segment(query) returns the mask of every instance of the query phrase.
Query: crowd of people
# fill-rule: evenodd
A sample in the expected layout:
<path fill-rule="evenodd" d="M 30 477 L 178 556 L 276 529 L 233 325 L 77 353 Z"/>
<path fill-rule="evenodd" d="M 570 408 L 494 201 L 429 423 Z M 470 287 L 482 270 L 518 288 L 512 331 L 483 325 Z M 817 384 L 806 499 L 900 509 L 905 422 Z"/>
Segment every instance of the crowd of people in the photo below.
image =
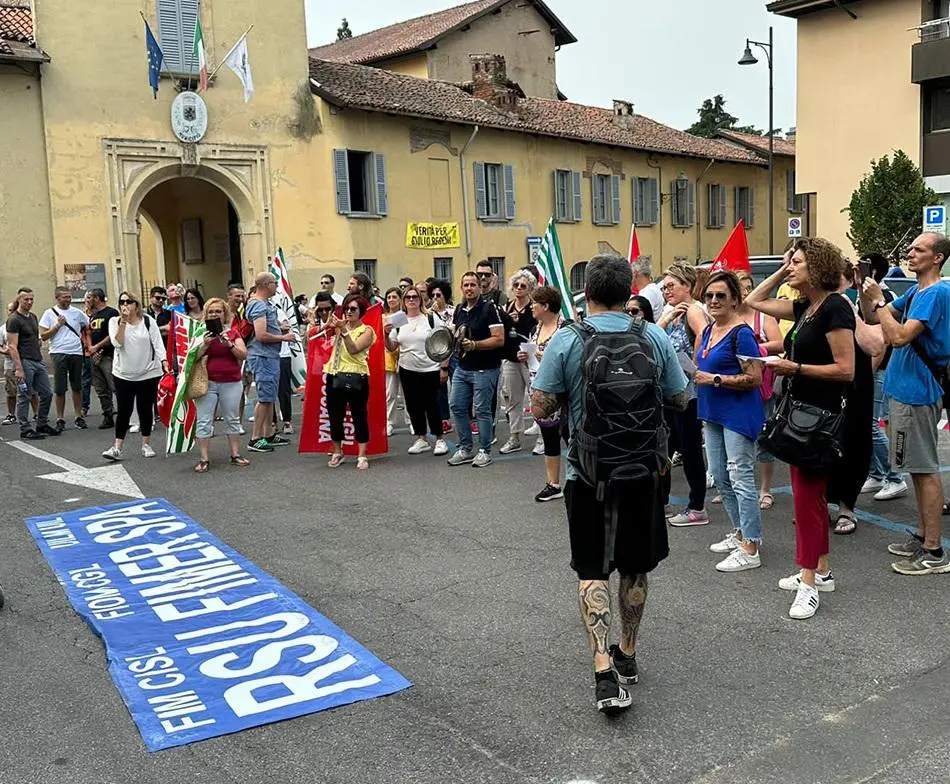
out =
<path fill-rule="evenodd" d="M 889 547 L 895 572 L 906 575 L 950 573 L 950 557 L 940 545 L 944 504 L 936 442 L 950 351 L 950 290 L 939 274 L 950 255 L 950 239 L 927 232 L 913 240 L 906 257 L 918 283 L 896 299 L 887 287 L 888 262 L 873 253 L 852 265 L 832 243 L 815 237 L 797 240 L 776 272 L 757 284 L 748 272 L 713 271 L 676 262 L 655 281 L 649 261 L 601 254 L 588 262 L 584 318 L 564 319 L 560 291 L 542 283 L 535 267 L 517 270 L 503 286 L 487 260 L 461 276 L 457 303 L 451 280 L 403 278 L 381 293 L 364 273 L 354 272 L 341 296 L 331 275 L 322 276 L 320 293 L 296 297 L 293 324 L 273 303 L 278 281 L 269 271 L 258 275 L 250 292 L 232 283 L 223 299 L 178 286 L 152 287 L 148 304 L 126 290 L 112 309 L 101 290 L 88 291 L 82 309 L 72 306 L 70 290 L 58 286 L 52 306 L 35 318 L 33 291 L 20 289 L 1 333 L 8 411 L 4 424 L 19 423 L 21 439 L 55 437 L 65 429 L 68 389 L 76 428 L 85 429 L 90 387 L 95 389 L 102 412 L 101 428 L 115 431 L 104 458 L 122 460 L 129 431 L 140 431 L 142 456 L 154 457 L 151 439 L 159 379 L 171 370 L 165 346 L 174 310 L 206 323 L 200 354 L 208 384 L 196 397 L 198 473 L 209 472 L 215 419 L 223 421 L 231 466 L 246 467 L 241 438 L 252 382 L 255 398 L 247 451 L 264 454 L 289 443 L 292 426 L 291 343 L 322 338 L 332 345 L 325 368 L 326 403 L 333 446 L 327 466 L 344 464 L 345 419 L 348 411 L 358 449 L 356 468 L 368 470 L 370 384 L 385 385 L 388 434 L 407 426 L 411 434 L 407 454 L 445 456 L 449 466 L 490 467 L 499 424 L 504 425 L 501 455 L 528 449 L 545 460 L 538 502 L 565 498 L 581 611 L 593 654 L 597 706 L 608 713 L 630 706 L 629 685 L 637 682 L 636 643 L 650 572 L 668 553 L 668 527 L 708 526 L 707 494 L 724 510 L 730 528 L 710 544 L 719 573 L 737 573 L 762 566 L 763 517 L 774 505 L 773 478 L 776 461 L 789 463 L 796 535 L 795 571 L 778 585 L 795 594 L 787 614 L 800 621 L 816 615 L 820 594 L 835 591 L 828 534 L 851 535 L 859 524 L 855 509 L 864 492 L 883 502 L 908 494 L 908 474 L 918 507 L 918 529 Z M 611 647 L 608 577 L 619 570 L 620 643 Z M 685 506 L 671 504 L 671 467 L 682 465 L 689 491 Z M 455 339 L 452 355 L 434 357 L 428 346 L 433 333 L 447 327 Z M 371 379 L 370 351 L 380 339 L 385 353 L 385 379 Z M 377 302 L 384 312 L 381 334 L 363 320 Z M 53 370 L 52 386 L 40 348 L 48 340 Z M 562 445 L 568 445 L 563 484 Z M 636 495 L 638 504 L 617 503 Z"/>

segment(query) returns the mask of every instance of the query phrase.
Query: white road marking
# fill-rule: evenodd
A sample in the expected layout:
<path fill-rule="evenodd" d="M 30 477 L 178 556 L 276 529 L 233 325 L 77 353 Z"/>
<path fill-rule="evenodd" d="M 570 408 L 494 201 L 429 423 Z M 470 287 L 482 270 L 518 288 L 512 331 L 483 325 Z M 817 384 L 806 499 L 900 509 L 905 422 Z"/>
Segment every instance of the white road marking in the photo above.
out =
<path fill-rule="evenodd" d="M 73 497 L 64 499 L 65 504 L 66 503 L 72 503 L 81 500 L 81 498 L 79 497 Z"/>
<path fill-rule="evenodd" d="M 62 457 L 45 451 L 21 441 L 10 441 L 9 445 L 31 456 L 50 463 L 64 469 L 65 473 L 53 473 L 38 476 L 41 478 L 122 496 L 142 499 L 144 495 L 121 464 L 110 464 L 93 468 L 87 468 Z M 80 500 L 75 498 L 68 501 Z"/>

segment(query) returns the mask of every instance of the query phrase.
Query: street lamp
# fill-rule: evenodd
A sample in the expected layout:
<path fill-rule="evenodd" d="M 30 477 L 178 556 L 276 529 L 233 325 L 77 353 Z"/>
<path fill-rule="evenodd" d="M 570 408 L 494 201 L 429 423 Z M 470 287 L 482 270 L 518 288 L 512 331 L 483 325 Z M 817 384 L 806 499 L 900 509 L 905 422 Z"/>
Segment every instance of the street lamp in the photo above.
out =
<path fill-rule="evenodd" d="M 769 139 L 768 160 L 768 198 L 769 254 L 774 256 L 774 136 L 773 132 L 774 122 L 773 117 L 774 107 L 773 94 L 773 29 L 770 25 L 769 32 L 769 39 L 767 43 L 760 42 L 747 39 L 745 49 L 742 56 L 738 61 L 738 65 L 755 65 L 760 61 L 752 54 L 751 45 L 759 46 L 766 54 L 769 73 L 769 122 L 768 135 Z"/>

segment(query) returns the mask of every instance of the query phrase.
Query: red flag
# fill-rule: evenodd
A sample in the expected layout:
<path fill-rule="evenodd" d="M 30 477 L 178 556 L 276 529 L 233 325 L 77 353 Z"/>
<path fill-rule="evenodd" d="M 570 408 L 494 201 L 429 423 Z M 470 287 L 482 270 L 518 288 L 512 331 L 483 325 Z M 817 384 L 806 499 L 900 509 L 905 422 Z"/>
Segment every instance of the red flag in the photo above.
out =
<path fill-rule="evenodd" d="M 308 368 L 302 427 L 299 446 L 300 453 L 319 452 L 329 453 L 332 449 L 325 393 L 325 367 L 332 353 L 333 342 L 322 337 L 313 337 L 308 344 Z M 374 330 L 377 337 L 369 352 L 370 388 L 368 414 L 370 437 L 367 455 L 385 454 L 388 450 L 385 378 L 384 346 L 381 303 L 370 307 L 362 321 Z M 344 423 L 344 434 L 343 450 L 346 455 L 358 455 L 351 416 L 348 410 Z"/>
<path fill-rule="evenodd" d="M 641 254 L 640 248 L 635 225 L 632 225 L 628 253 L 628 260 L 631 265 L 638 259 Z M 636 286 L 631 284 L 631 294 L 638 294 L 639 290 Z"/>
<path fill-rule="evenodd" d="M 717 256 L 711 268 L 711 272 L 716 272 L 725 269 L 735 271 L 742 271 L 751 272 L 750 257 L 748 247 L 744 221 L 740 219 L 730 236 Z"/>

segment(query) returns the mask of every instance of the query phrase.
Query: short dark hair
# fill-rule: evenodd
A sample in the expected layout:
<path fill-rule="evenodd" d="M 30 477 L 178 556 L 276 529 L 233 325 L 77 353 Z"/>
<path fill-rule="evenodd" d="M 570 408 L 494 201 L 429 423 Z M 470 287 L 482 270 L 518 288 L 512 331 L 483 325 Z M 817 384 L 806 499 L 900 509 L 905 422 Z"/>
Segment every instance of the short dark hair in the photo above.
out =
<path fill-rule="evenodd" d="M 246 288 L 242 282 L 236 282 L 236 281 L 228 284 L 227 290 L 229 294 L 233 290 L 239 289 L 243 291 Z"/>
<path fill-rule="evenodd" d="M 361 286 L 362 290 L 366 295 L 367 297 L 373 294 L 373 283 L 369 276 L 364 273 L 356 270 L 351 276 Z"/>
<path fill-rule="evenodd" d="M 476 265 L 476 270 L 478 267 L 482 267 L 486 266 L 494 270 L 492 263 L 487 259 L 483 259 L 478 261 Z"/>
<path fill-rule="evenodd" d="M 646 321 L 651 323 L 655 323 L 655 316 L 652 304 L 645 296 L 639 295 L 633 295 L 630 299 L 635 301 L 639 307 L 642 318 Z"/>
<path fill-rule="evenodd" d="M 409 282 L 407 283 L 411 286 L 415 284 L 412 278 L 408 276 L 403 276 L 398 279 L 400 283 L 404 281 Z"/>
<path fill-rule="evenodd" d="M 475 271 L 469 270 L 468 270 L 461 275 L 460 281 L 462 281 L 467 277 L 476 277 L 477 280 L 477 275 Z"/>
<path fill-rule="evenodd" d="M 440 279 L 434 279 L 428 283 L 427 289 L 427 293 L 430 299 L 433 297 L 433 293 L 435 289 L 439 289 L 441 291 L 446 302 L 450 304 L 452 303 L 452 291 L 451 284 L 448 280 Z"/>
<path fill-rule="evenodd" d="M 556 288 L 547 285 L 543 285 L 536 288 L 532 293 L 532 300 L 536 302 L 540 305 L 547 305 L 550 312 L 556 313 L 560 311 L 563 300 L 561 294 Z"/>
<path fill-rule="evenodd" d="M 332 283 L 330 284 L 335 284 L 335 279 L 333 275 L 329 273 L 323 273 L 325 274 L 321 275 L 321 280 L 322 278 L 326 278 Z"/>
<path fill-rule="evenodd" d="M 161 286 L 154 286 L 149 290 L 150 297 L 156 294 L 168 295 L 165 288 Z"/>
<path fill-rule="evenodd" d="M 932 250 L 934 254 L 940 254 L 943 258 L 943 264 L 950 260 L 950 239 L 945 235 L 938 233 L 929 233 L 933 239 L 932 246 Z"/>
<path fill-rule="evenodd" d="M 630 266 L 626 259 L 617 254 L 604 253 L 595 255 L 591 258 L 586 267 L 586 283 L 585 290 L 588 301 L 596 303 L 607 308 L 612 308 L 624 305 L 629 297 L 632 284 L 632 274 Z"/>
<path fill-rule="evenodd" d="M 344 312 L 351 303 L 356 303 L 359 308 L 360 316 L 362 319 L 369 307 L 369 302 L 367 298 L 359 294 L 349 294 L 344 299 L 342 305 Z"/>
<path fill-rule="evenodd" d="M 188 294 L 192 294 L 198 302 L 200 308 L 203 309 L 204 308 L 205 300 L 203 296 L 200 291 L 196 288 L 187 288 L 182 297 L 183 301 L 187 302 L 187 298 Z"/>
<path fill-rule="evenodd" d="M 94 297 L 103 302 L 107 301 L 105 291 L 101 288 L 92 288 L 87 291 L 87 294 Z"/>
<path fill-rule="evenodd" d="M 324 302 L 328 302 L 333 303 L 333 298 L 330 293 L 321 291 L 315 294 L 314 301 L 315 305 Z"/>

